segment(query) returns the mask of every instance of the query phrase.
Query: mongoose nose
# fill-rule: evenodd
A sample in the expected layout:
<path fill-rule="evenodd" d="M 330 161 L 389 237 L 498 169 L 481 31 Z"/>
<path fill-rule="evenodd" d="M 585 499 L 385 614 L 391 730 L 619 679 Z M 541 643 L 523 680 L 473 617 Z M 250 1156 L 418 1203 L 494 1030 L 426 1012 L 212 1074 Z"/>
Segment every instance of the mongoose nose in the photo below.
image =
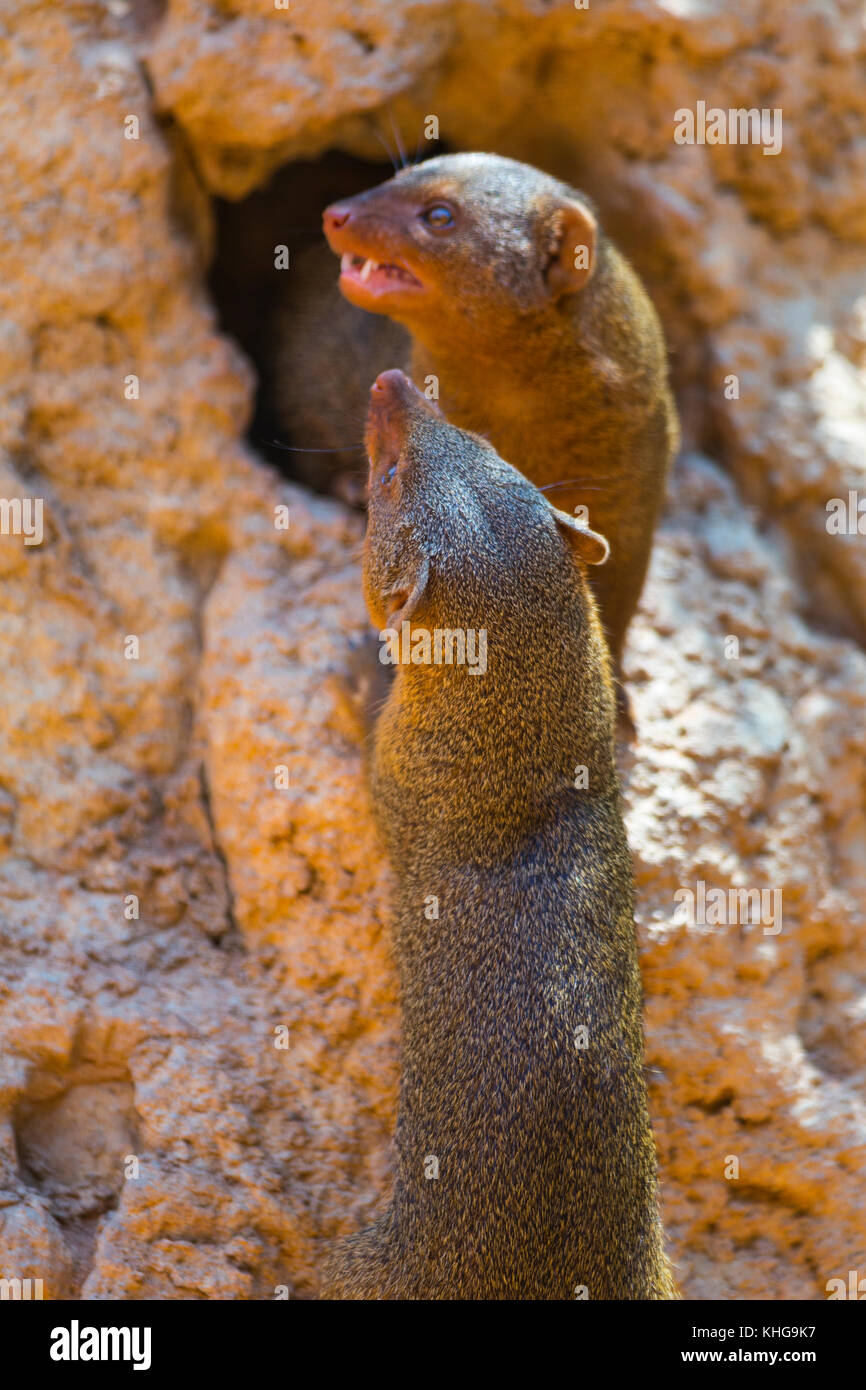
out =
<path fill-rule="evenodd" d="M 407 390 L 417 392 L 417 389 L 411 381 L 401 369 L 393 368 L 380 373 L 375 380 L 371 388 L 371 392 L 384 393 L 398 396 Z"/>
<path fill-rule="evenodd" d="M 351 209 L 344 204 L 337 203 L 327 207 L 323 213 L 323 226 L 326 233 L 340 230 L 349 220 L 351 216 Z"/>
<path fill-rule="evenodd" d="M 389 421 L 393 429 L 399 420 L 401 429 L 407 428 L 409 419 L 416 418 L 419 413 L 441 413 L 435 402 L 428 401 L 418 387 L 401 369 L 393 368 L 380 373 L 371 386 L 369 409 L 370 419 L 378 422 Z"/>
<path fill-rule="evenodd" d="M 420 406 L 427 410 L 435 407 L 435 403 L 427 401 L 424 395 L 410 377 L 400 369 L 394 367 L 379 374 L 372 385 L 370 402 L 372 407 L 377 401 L 389 406 L 398 404 Z"/>

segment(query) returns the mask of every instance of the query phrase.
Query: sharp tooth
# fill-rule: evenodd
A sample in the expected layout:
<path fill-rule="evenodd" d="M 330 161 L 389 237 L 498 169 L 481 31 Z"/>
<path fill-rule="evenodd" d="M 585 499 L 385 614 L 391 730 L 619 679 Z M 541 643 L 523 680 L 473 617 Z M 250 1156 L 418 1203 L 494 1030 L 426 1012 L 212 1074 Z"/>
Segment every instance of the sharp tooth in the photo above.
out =
<path fill-rule="evenodd" d="M 364 264 L 360 273 L 359 277 L 362 281 L 366 281 L 372 272 L 376 267 L 376 263 L 371 259 L 367 259 Z"/>
<path fill-rule="evenodd" d="M 354 257 L 352 253 L 348 252 L 342 255 L 340 264 L 341 272 L 346 272 L 352 268 Z"/>

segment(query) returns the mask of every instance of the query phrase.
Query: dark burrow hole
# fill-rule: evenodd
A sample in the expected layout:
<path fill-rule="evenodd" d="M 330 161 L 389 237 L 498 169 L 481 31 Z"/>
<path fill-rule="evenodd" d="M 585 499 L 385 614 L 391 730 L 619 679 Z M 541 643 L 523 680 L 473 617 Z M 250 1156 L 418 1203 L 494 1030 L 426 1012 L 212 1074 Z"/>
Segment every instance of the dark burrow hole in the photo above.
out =
<path fill-rule="evenodd" d="M 256 368 L 259 384 L 248 440 L 257 453 L 286 476 L 322 492 L 335 492 L 350 501 L 360 502 L 363 461 L 362 442 L 367 388 L 379 369 L 402 364 L 391 360 L 381 338 L 400 332 L 374 315 L 364 315 L 370 341 L 348 333 L 344 313 L 359 313 L 345 305 L 337 289 L 339 267 L 322 234 L 322 211 L 333 201 L 356 194 L 393 176 L 393 166 L 332 152 L 315 161 L 298 161 L 285 166 L 262 188 L 240 202 L 215 201 L 216 245 L 209 281 L 223 329 L 236 339 Z M 353 378 L 348 354 L 361 354 L 363 391 L 351 390 Z M 277 268 L 277 247 L 288 248 L 288 268 Z M 424 144 L 425 159 L 442 150 L 440 145 Z M 308 452 L 336 447 L 343 446 L 338 453 Z"/>

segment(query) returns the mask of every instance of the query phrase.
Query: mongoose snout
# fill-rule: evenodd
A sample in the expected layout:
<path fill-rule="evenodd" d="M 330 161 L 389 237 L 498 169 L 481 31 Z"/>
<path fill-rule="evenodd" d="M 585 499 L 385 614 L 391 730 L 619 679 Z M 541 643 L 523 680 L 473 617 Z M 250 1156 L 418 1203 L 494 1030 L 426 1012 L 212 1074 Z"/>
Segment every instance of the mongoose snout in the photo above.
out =
<path fill-rule="evenodd" d="M 407 435 L 406 414 L 414 409 L 434 413 L 433 403 L 427 401 L 412 381 L 400 369 L 394 368 L 380 374 L 371 387 L 369 409 L 365 433 L 365 444 L 369 461 L 368 491 L 372 496 L 377 487 L 386 486 L 406 464 L 405 456 L 401 458 L 403 443 Z"/>
<path fill-rule="evenodd" d="M 341 256 L 340 287 L 348 299 L 361 307 L 386 312 L 379 303 L 387 303 L 389 313 L 392 305 L 424 295 L 424 285 L 415 267 L 407 258 L 402 227 L 378 209 L 375 200 L 362 195 L 357 199 L 333 205 L 323 213 L 323 229 L 332 249 Z"/>

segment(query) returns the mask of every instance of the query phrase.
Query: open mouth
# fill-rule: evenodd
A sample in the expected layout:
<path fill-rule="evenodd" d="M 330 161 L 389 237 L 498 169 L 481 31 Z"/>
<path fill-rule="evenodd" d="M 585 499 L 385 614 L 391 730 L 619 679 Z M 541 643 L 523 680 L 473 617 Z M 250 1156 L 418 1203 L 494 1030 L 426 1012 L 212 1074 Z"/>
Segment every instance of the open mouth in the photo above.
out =
<path fill-rule="evenodd" d="M 347 251 L 341 258 L 341 278 L 343 282 L 359 287 L 364 291 L 372 295 L 406 289 L 423 289 L 422 282 L 404 266 L 393 263 L 383 263 Z"/>

